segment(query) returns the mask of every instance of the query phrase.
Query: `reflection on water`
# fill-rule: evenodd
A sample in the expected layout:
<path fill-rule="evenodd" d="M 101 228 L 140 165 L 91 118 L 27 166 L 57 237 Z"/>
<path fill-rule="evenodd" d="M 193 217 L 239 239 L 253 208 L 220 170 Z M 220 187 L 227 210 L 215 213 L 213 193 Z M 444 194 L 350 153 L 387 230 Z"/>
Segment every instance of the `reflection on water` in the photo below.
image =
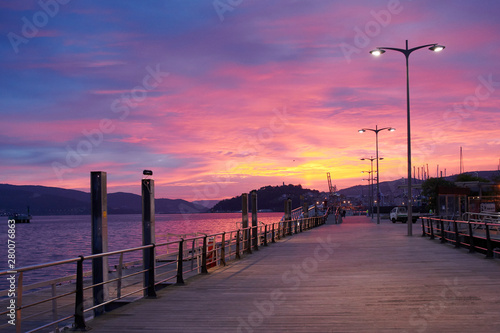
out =
<path fill-rule="evenodd" d="M 43 263 L 78 257 L 80 255 L 91 255 L 91 233 L 90 216 L 37 216 L 32 219 L 32 224 L 16 224 L 16 267 L 23 267 Z M 239 229 L 237 223 L 241 221 L 241 213 L 216 213 L 212 214 L 177 214 L 155 215 L 156 243 L 167 241 L 167 233 L 174 234 L 183 234 L 200 232 L 208 234 Z M 142 219 L 141 214 L 135 215 L 108 215 L 108 250 L 111 251 L 134 247 L 142 245 Z M 48 269 L 43 272 L 44 279 L 49 279 L 65 272 L 75 273 L 76 264 L 69 264 L 57 269 Z M 268 224 L 278 222 L 283 213 L 258 213 L 258 221 Z M 1 235 L 5 253 L 7 253 L 7 223 L 2 223 Z M 5 255 L 5 260 L 0 260 L 0 270 L 7 270 L 7 261 Z M 27 283 L 40 280 L 40 276 L 31 278 L 27 276 Z M 134 257 L 141 255 L 137 253 Z"/>

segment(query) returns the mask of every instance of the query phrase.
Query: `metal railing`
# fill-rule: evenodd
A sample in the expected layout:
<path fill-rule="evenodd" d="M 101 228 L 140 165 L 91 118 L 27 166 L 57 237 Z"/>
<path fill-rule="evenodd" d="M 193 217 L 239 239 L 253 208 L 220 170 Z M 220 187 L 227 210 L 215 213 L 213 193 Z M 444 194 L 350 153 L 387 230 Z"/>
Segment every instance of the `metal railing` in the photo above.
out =
<path fill-rule="evenodd" d="M 457 248 L 466 247 L 470 253 L 477 252 L 485 254 L 487 258 L 493 258 L 500 255 L 500 223 L 492 222 L 451 220 L 437 217 L 421 217 L 422 225 L 422 237 L 428 236 L 432 239 L 439 239 L 441 243 L 448 243 L 452 244 Z"/>
<path fill-rule="evenodd" d="M 500 213 L 494 212 L 489 213 L 485 213 L 481 212 L 482 213 L 472 212 L 465 212 L 462 216 L 462 220 L 464 221 L 481 222 L 485 222 L 500 223 Z"/>
<path fill-rule="evenodd" d="M 240 259 L 245 252 L 249 254 L 261 246 L 266 246 L 288 236 L 322 225 L 327 220 L 325 216 L 285 221 L 269 224 L 260 223 L 258 226 L 207 235 L 204 234 L 174 241 L 148 245 L 121 250 L 79 257 L 16 269 L 15 273 L 8 271 L 0 271 L 0 278 L 11 275 L 15 275 L 15 322 L 16 332 L 31 332 L 46 331 L 59 332 L 64 327 L 71 326 L 77 330 L 87 329 L 86 321 L 95 316 L 138 298 L 155 298 L 157 290 L 172 284 L 184 284 L 184 279 L 199 274 L 207 274 L 209 268 L 227 265 L 229 260 Z M 52 269 L 62 265 L 74 265 L 75 275 L 68 276 L 28 285 L 23 285 L 23 278 L 29 273 L 43 269 Z M 102 283 L 93 284 L 91 278 L 92 272 L 84 270 L 85 265 L 90 265 L 93 260 L 102 260 L 111 258 L 117 263 Z M 142 259 L 124 262 L 124 256 L 142 251 Z M 0 292 L 0 299 L 8 304 L 10 297 L 6 297 L 11 290 L 7 289 Z M 6 316 L 11 310 L 7 308 L 0 316 Z M 96 290 L 102 294 L 96 298 Z M 5 324 L 0 329 L 11 325 Z M 171 251 L 176 247 L 178 251 Z"/>

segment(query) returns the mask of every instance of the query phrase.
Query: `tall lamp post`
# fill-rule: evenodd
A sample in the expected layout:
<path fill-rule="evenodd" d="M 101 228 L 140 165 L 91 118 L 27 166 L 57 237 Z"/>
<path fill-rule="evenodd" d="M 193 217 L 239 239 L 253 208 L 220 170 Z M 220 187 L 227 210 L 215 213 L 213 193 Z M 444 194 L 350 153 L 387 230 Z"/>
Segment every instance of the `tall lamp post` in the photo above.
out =
<path fill-rule="evenodd" d="M 408 149 L 407 147 L 408 155 L 407 159 L 408 161 L 408 206 L 407 204 L 408 212 L 408 236 L 412 236 L 412 196 L 411 192 L 412 186 L 411 155 L 411 143 L 410 120 L 410 103 L 409 80 L 409 75 L 408 62 L 410 54 L 415 51 L 423 48 L 428 47 L 432 51 L 437 52 L 441 51 L 446 47 L 436 43 L 423 45 L 408 49 L 408 40 L 406 40 L 406 48 L 404 49 L 395 48 L 387 47 L 379 47 L 369 52 L 375 56 L 379 56 L 385 52 L 385 50 L 391 50 L 400 52 L 404 54 L 406 59 L 406 63 L 407 103 L 407 141 Z"/>
<path fill-rule="evenodd" d="M 377 179 L 377 186 L 376 190 L 377 194 L 377 224 L 380 224 L 380 200 L 379 179 L 379 168 L 378 141 L 378 133 L 381 131 L 385 130 L 392 131 L 390 132 L 395 131 L 395 128 L 390 127 L 386 127 L 379 129 L 377 124 L 375 129 L 365 128 L 358 130 L 359 133 L 363 133 L 367 131 L 372 131 L 375 133 L 376 137 L 376 157 L 377 161 L 376 165 Z"/>
<path fill-rule="evenodd" d="M 367 180 L 369 185 L 369 194 L 370 210 L 371 214 L 370 212 L 371 215 L 373 211 L 373 181 L 372 172 L 374 171 L 361 171 L 361 173 L 367 173 L 369 174 L 368 179 L 364 179 L 362 180 Z"/>
<path fill-rule="evenodd" d="M 370 188 L 371 198 L 370 204 L 371 210 L 371 217 L 373 220 L 373 197 L 374 199 L 373 192 L 373 179 L 374 181 L 373 172 L 373 161 L 377 158 L 370 157 L 372 158 L 362 158 L 359 160 L 370 160 L 371 164 L 371 171 L 367 172 L 372 176 L 370 176 L 371 180 L 371 184 Z M 362 171 L 363 174 L 366 171 Z M 382 157 L 381 159 L 383 159 Z"/>
<path fill-rule="evenodd" d="M 371 180 L 369 176 L 368 179 L 361 179 L 364 181 L 368 181 L 368 185 L 370 186 L 370 192 L 371 190 Z M 371 194 L 368 195 L 369 199 L 370 201 L 371 199 Z M 362 173 L 366 173 L 364 172 L 371 173 L 368 171 L 362 171 Z M 367 215 L 368 217 L 368 214 Z"/>

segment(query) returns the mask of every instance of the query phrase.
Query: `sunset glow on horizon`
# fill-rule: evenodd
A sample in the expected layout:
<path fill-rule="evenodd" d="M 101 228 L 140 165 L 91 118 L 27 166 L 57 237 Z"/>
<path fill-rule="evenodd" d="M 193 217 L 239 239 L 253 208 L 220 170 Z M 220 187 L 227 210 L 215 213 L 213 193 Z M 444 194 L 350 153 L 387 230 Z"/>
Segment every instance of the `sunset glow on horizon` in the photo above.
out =
<path fill-rule="evenodd" d="M 404 48 L 407 39 L 410 47 L 436 43 L 446 48 L 436 53 L 424 48 L 411 55 L 409 62 L 411 110 L 412 162 L 416 168 L 427 166 L 431 177 L 444 170 L 448 175 L 459 174 L 461 146 L 466 171 L 497 170 L 500 162 L 500 124 L 499 120 L 500 82 L 499 2 L 386 0 L 382 1 L 355 0 L 347 2 L 326 0 L 200 1 L 71 1 L 65 0 L 19 1 L 7 0 L 0 4 L 1 53 L 0 106 L 2 129 L 0 133 L 0 183 L 51 186 L 89 191 L 90 171 L 108 172 L 108 193 L 121 191 L 139 194 L 143 168 L 154 171 L 157 198 L 196 200 L 219 200 L 268 185 L 295 184 L 327 192 L 327 171 L 339 189 L 364 184 L 362 171 L 370 170 L 370 162 L 359 159 L 375 157 L 375 133 L 358 133 L 359 128 L 392 127 L 397 130 L 379 132 L 380 182 L 407 177 L 406 83 L 404 55 L 389 51 L 377 57 L 369 53 L 378 47 Z"/>

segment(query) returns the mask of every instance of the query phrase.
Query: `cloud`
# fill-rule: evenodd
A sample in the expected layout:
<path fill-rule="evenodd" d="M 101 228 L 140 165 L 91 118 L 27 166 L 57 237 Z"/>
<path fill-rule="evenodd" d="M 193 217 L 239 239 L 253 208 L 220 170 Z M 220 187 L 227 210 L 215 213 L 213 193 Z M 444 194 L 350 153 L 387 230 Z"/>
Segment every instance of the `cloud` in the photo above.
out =
<path fill-rule="evenodd" d="M 399 11 L 381 22 L 390 2 L 354 1 L 347 3 L 327 1 L 244 1 L 220 21 L 211 1 L 177 1 L 140 3 L 135 1 L 112 1 L 93 3 L 70 2 L 26 44 L 20 44 L 17 55 L 5 37 L 0 43 L 0 112 L 3 127 L 0 139 L 3 182 L 48 185 L 86 189 L 90 170 L 109 171 L 109 187 L 137 191 L 136 183 L 142 169 L 154 169 L 158 196 L 190 199 L 210 185 L 212 199 L 228 197 L 268 184 L 297 183 L 326 191 L 325 172 L 331 172 L 338 187 L 361 184 L 360 172 L 367 164 L 358 159 L 374 155 L 375 137 L 372 133 L 358 134 L 360 127 L 391 126 L 397 128 L 397 132 L 380 134 L 380 152 L 384 157 L 384 178 L 388 180 L 406 176 L 406 81 L 403 55 L 389 52 L 375 59 L 367 52 L 375 46 L 404 47 L 405 39 L 412 46 L 437 42 L 447 45 L 445 51 L 436 55 L 424 49 L 411 55 L 410 65 L 412 138 L 415 162 L 443 166 L 449 163 L 448 173 L 458 169 L 455 152 L 461 145 L 471 156 L 470 168 L 492 169 L 491 140 L 500 134 L 496 124 L 500 86 L 480 87 L 482 78 L 496 83 L 500 78 L 496 65 L 499 45 L 491 31 L 498 31 L 498 3 L 471 4 L 467 2 L 401 1 Z M 22 17 L 31 18 L 40 8 L 37 2 L 2 2 L 1 34 L 22 30 Z M 83 148 L 91 133 L 97 133 L 103 120 L 110 121 L 113 129 L 93 138 L 100 142 L 59 180 L 52 167 L 53 162 L 65 163 L 69 149 Z M 143 89 L 148 66 L 169 74 L 154 87 Z M 342 42 L 357 48 L 348 62 L 341 49 Z M 116 100 L 127 107 L 127 113 L 116 111 Z M 477 88 L 483 97 L 474 105 Z"/>

